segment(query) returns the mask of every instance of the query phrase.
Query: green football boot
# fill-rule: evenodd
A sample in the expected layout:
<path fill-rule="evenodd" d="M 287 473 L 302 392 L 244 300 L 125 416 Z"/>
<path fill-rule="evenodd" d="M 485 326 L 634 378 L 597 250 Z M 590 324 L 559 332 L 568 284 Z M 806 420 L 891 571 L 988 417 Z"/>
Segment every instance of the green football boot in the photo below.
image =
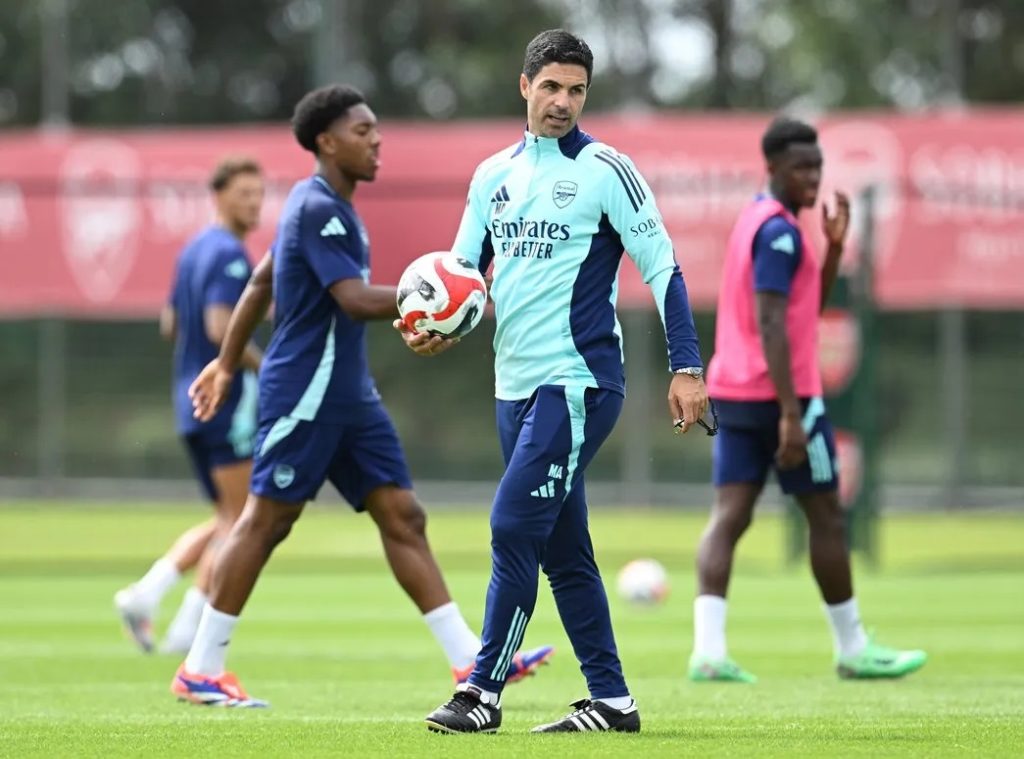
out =
<path fill-rule="evenodd" d="M 728 657 L 716 660 L 694 654 L 689 660 L 688 678 L 695 682 L 710 682 L 715 681 L 724 682 L 756 683 L 757 679 L 755 675 L 744 670 Z"/>
<path fill-rule="evenodd" d="M 857 656 L 836 656 L 836 667 L 839 677 L 845 679 L 868 679 L 899 678 L 914 672 L 922 667 L 927 662 L 927 654 L 920 650 L 899 650 L 882 646 L 869 637 L 867 647 Z"/>

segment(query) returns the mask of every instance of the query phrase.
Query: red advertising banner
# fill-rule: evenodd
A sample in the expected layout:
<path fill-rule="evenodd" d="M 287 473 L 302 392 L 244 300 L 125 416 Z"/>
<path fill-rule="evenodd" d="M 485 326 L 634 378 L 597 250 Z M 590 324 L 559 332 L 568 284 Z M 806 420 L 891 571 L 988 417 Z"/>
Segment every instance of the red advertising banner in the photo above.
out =
<path fill-rule="evenodd" d="M 212 166 L 226 154 L 250 154 L 262 162 L 271 181 L 261 227 L 249 242 L 253 259 L 259 258 L 270 242 L 278 213 L 291 183 L 312 171 L 313 159 L 297 146 L 287 127 L 137 130 L 133 131 L 8 132 L 0 135 L 0 314 L 8 316 L 50 314 L 116 317 L 153 316 L 165 300 L 176 254 L 186 240 L 209 220 L 212 208 L 204 184 Z M 850 115 L 829 117 L 818 124 L 825 156 L 824 200 L 838 187 L 854 197 L 854 230 L 861 229 L 857 195 L 867 184 L 878 187 L 875 223 L 877 291 L 882 307 L 904 309 L 957 305 L 975 308 L 1024 307 L 1024 110 L 920 116 Z M 714 306 L 724 245 L 737 211 L 765 181 L 758 143 L 768 116 L 698 116 L 655 115 L 636 117 L 587 116 L 580 126 L 631 157 L 653 188 L 695 305 Z M 480 160 L 520 138 L 521 121 L 449 123 L 384 122 L 383 164 L 377 183 L 359 188 L 355 201 L 371 237 L 374 282 L 395 283 L 406 263 L 427 251 L 447 249 L 455 235 L 471 173 Z M 648 305 L 651 298 L 632 265 L 623 265 L 620 297 L 625 305 Z M 817 209 L 804 215 L 808 233 L 820 238 Z M 858 254 L 855 238 L 847 255 L 852 263 Z"/>

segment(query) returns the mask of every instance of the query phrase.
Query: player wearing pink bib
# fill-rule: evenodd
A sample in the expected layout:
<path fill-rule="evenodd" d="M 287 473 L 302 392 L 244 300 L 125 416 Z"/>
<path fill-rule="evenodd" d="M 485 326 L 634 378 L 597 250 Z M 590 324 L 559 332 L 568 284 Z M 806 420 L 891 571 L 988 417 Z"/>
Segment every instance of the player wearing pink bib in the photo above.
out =
<path fill-rule="evenodd" d="M 837 672 L 844 678 L 898 677 L 919 669 L 927 660 L 924 651 L 898 651 L 877 644 L 865 633 L 854 597 L 843 515 L 839 501 L 834 435 L 825 410 L 817 351 L 819 315 L 835 279 L 849 222 L 849 201 L 841 192 L 836 194 L 834 216 L 822 205 L 822 226 L 828 245 L 823 261 L 798 227 L 797 213 L 816 204 L 824 161 L 814 128 L 801 122 L 780 117 L 771 124 L 761 139 L 769 177 L 768 193 L 758 196 L 742 211 L 729 239 L 718 302 L 715 348 L 708 372 L 708 392 L 717 407 L 720 427 L 713 449 L 714 506 L 698 550 L 698 594 L 694 606 L 695 643 L 689 666 L 690 680 L 756 682 L 756 678 L 728 658 L 725 632 L 726 598 L 735 547 L 748 525 L 770 469 L 774 469 L 783 492 L 794 496 L 808 521 L 811 568 L 823 598 L 833 633 Z"/>

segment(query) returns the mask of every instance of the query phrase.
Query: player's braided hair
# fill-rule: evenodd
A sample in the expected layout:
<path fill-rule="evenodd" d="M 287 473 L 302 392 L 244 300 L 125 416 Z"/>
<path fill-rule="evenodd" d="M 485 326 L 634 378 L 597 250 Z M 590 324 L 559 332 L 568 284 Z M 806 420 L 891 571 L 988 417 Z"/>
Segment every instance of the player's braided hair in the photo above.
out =
<path fill-rule="evenodd" d="M 315 154 L 317 153 L 316 137 L 327 130 L 335 120 L 345 115 L 352 106 L 366 102 L 364 95 L 357 89 L 349 85 L 338 84 L 319 88 L 308 93 L 296 104 L 292 120 L 293 132 L 299 144 L 305 149 Z"/>
<path fill-rule="evenodd" d="M 762 153 L 766 159 L 771 159 L 781 154 L 792 144 L 816 144 L 818 137 L 817 131 L 811 126 L 801 121 L 784 116 L 780 116 L 773 120 L 764 133 L 761 141 Z"/>
<path fill-rule="evenodd" d="M 591 79 L 593 67 L 593 54 L 586 42 L 567 31 L 560 29 L 543 31 L 531 40 L 526 49 L 523 72 L 530 82 L 542 68 L 549 63 L 574 64 L 582 66 L 586 70 L 588 86 Z"/>

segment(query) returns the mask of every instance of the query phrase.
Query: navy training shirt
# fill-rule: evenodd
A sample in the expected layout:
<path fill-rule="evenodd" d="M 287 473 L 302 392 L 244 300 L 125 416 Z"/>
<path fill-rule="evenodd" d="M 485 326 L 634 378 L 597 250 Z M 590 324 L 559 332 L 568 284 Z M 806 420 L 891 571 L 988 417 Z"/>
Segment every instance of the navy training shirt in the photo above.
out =
<path fill-rule="evenodd" d="M 241 240 L 220 225 L 210 225 L 189 241 L 179 255 L 169 304 L 175 309 L 177 324 L 173 365 L 173 397 L 177 429 L 180 434 L 190 434 L 201 430 L 227 433 L 242 393 L 242 376 L 237 377 L 224 407 L 207 424 L 193 418 L 193 407 L 188 395 L 188 388 L 204 367 L 219 354 L 219 346 L 210 341 L 206 333 L 204 315 L 206 308 L 216 306 L 235 307 L 251 275 L 252 268 Z"/>
<path fill-rule="evenodd" d="M 272 247 L 275 314 L 273 335 L 266 351 L 260 373 L 260 422 L 286 417 L 304 421 L 343 422 L 353 405 L 379 401 L 379 395 L 368 367 L 365 323 L 348 317 L 329 292 L 329 287 L 340 280 L 357 278 L 369 282 L 369 241 L 364 227 L 352 205 L 340 197 L 322 176 L 316 175 L 296 183 L 288 196 Z"/>

